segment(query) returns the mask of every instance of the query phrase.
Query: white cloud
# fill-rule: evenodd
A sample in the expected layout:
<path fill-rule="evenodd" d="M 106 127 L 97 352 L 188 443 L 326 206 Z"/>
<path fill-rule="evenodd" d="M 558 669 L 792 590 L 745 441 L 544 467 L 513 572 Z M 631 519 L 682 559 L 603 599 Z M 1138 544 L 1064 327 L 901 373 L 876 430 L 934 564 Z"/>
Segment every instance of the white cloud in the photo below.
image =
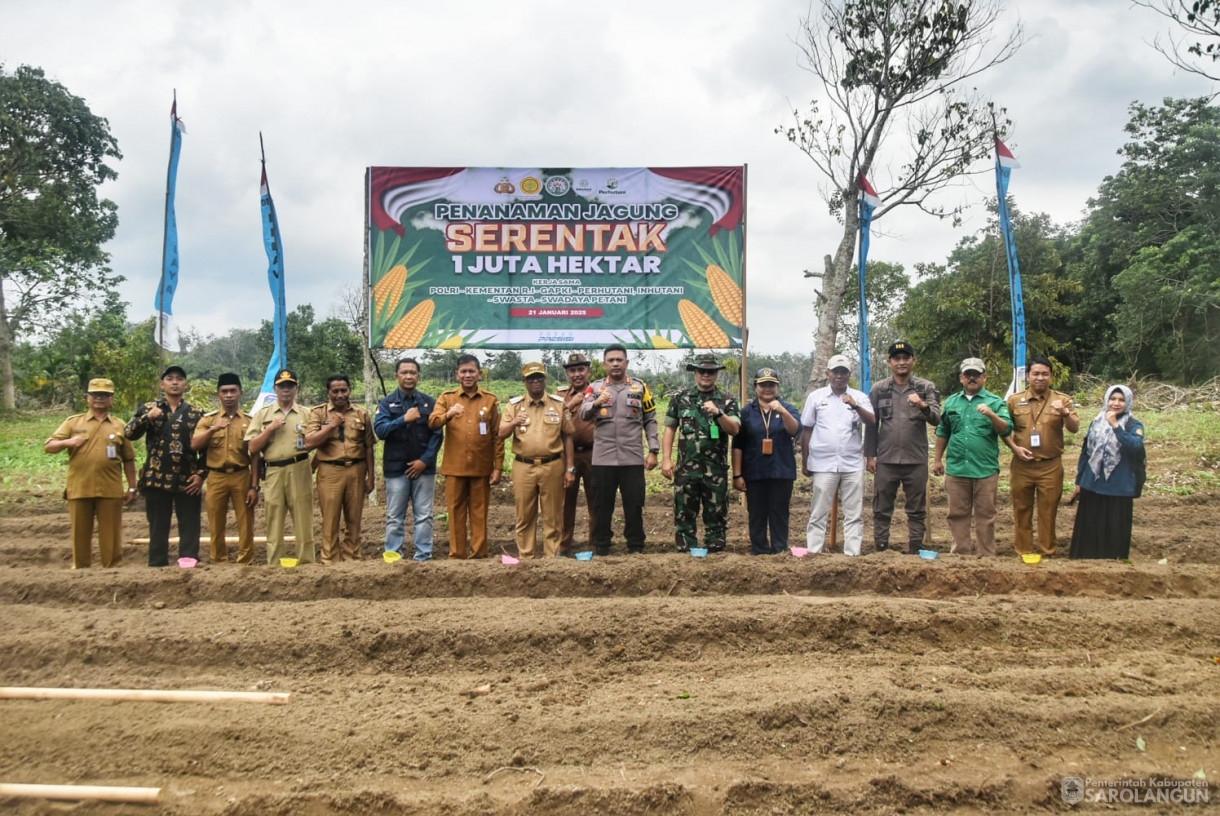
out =
<path fill-rule="evenodd" d="M 358 282 L 362 270 L 363 170 L 369 165 L 610 166 L 748 163 L 751 348 L 765 351 L 806 350 L 811 346 L 813 283 L 800 270 L 819 269 L 840 235 L 818 196 L 815 168 L 772 130 L 814 91 L 792 43 L 807 0 L 744 3 L 725 0 L 629 0 L 599 4 L 533 0 L 446 3 L 219 2 L 184 4 L 136 0 L 55 2 L 6 4 L 0 58 L 9 70 L 22 63 L 41 66 L 108 119 L 124 153 L 119 180 L 105 192 L 120 205 L 120 228 L 110 249 L 134 315 L 149 310 L 159 274 L 170 95 L 176 87 L 188 129 L 180 171 L 178 205 L 183 276 L 176 310 L 183 324 L 208 332 L 255 325 L 270 314 L 258 206 L 258 131 L 267 139 L 268 171 L 284 234 L 289 306 L 311 301 L 323 315 L 341 287 Z M 1016 126 L 1012 145 L 1024 163 L 1010 188 L 1023 210 L 1048 212 L 1059 221 L 1076 219 L 1104 175 L 1115 170 L 1130 101 L 1209 92 L 1197 78 L 1178 75 L 1148 44 L 1159 23 L 1144 12 L 1110 0 L 1026 0 L 1009 9 L 1025 21 L 1031 40 L 1014 60 L 980 79 L 980 88 L 1008 108 Z M 964 232 L 916 213 L 887 217 L 872 245 L 873 258 L 898 262 L 941 261 Z M 986 223 L 980 203 L 995 192 L 983 175 L 954 193 L 976 206 L 966 219 L 969 230 Z"/>

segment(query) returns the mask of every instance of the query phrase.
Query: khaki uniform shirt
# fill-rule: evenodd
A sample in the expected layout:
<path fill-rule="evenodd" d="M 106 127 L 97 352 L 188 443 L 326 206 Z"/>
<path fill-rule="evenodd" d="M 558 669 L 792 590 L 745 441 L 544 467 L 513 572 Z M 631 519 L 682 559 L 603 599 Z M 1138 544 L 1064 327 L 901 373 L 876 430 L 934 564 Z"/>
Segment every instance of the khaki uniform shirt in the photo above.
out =
<path fill-rule="evenodd" d="M 125 437 L 125 423 L 111 415 L 101 420 L 94 418 L 91 412 L 68 417 L 49 438 L 63 440 L 78 436 L 87 437 L 86 443 L 79 448 L 69 449 L 67 484 L 65 494 L 66 499 L 103 498 L 124 498 L 123 463 L 136 459 L 134 445 Z M 113 445 L 114 456 L 110 457 L 108 448 Z"/>
<path fill-rule="evenodd" d="M 330 462 L 364 461 L 367 453 L 374 449 L 375 439 L 372 420 L 366 409 L 350 403 L 348 410 L 344 413 L 345 421 L 343 426 L 332 434 L 325 442 L 316 448 L 316 457 L 319 461 Z M 311 409 L 306 427 L 306 435 L 319 431 L 335 410 L 334 405 L 328 402 Z"/>
<path fill-rule="evenodd" d="M 1058 398 L 1069 408 L 1069 415 L 1077 417 L 1072 398 L 1065 394 L 1049 389 L 1044 398 L 1039 398 L 1029 389 L 1009 397 L 1006 402 L 1013 421 L 1013 444 L 1030 449 L 1036 460 L 1053 459 L 1061 456 L 1064 449 L 1064 418 L 1048 406 Z M 1040 446 L 1031 446 L 1031 435 L 1035 432 L 1040 434 Z"/>
<path fill-rule="evenodd" d="M 228 427 L 217 430 L 210 437 L 206 451 L 206 467 L 211 470 L 238 468 L 248 468 L 251 462 L 245 434 L 251 422 L 251 415 L 239 411 L 231 419 Z M 222 414 L 217 410 L 205 414 L 196 427 L 196 432 L 205 431 L 212 427 Z"/>
<path fill-rule="evenodd" d="M 304 443 L 305 429 L 308 422 L 308 409 L 296 403 L 287 413 L 279 406 L 278 402 L 273 402 L 255 412 L 245 433 L 244 438 L 247 443 L 258 435 L 280 415 L 285 415 L 285 425 L 273 434 L 267 446 L 260 452 L 264 461 L 271 462 L 294 458 L 305 451 Z"/>
<path fill-rule="evenodd" d="M 493 471 L 503 467 L 504 443 L 499 438 L 500 411 L 497 396 L 478 388 L 474 395 L 466 395 L 460 387 L 443 392 L 437 400 L 428 421 L 431 429 L 445 428 L 442 461 L 440 471 L 443 475 L 463 477 L 490 476 Z M 449 408 L 458 403 L 464 405 L 464 413 L 447 421 L 445 415 Z"/>
<path fill-rule="evenodd" d="M 526 424 L 514 428 L 512 436 L 512 450 L 515 455 L 528 459 L 547 458 L 564 454 L 563 439 L 572 436 L 575 430 L 571 419 L 565 410 L 563 398 L 557 395 L 544 395 L 540 400 L 532 400 L 527 395 L 511 398 L 505 412 L 505 421 L 510 420 L 524 412 L 528 417 Z"/>
<path fill-rule="evenodd" d="M 588 450 L 592 448 L 594 441 L 594 435 L 595 423 L 591 420 L 582 419 L 580 415 L 580 406 L 569 412 L 574 429 L 573 436 L 573 443 L 576 450 Z M 557 394 L 566 401 L 571 395 L 571 386 L 563 386 L 557 389 Z"/>

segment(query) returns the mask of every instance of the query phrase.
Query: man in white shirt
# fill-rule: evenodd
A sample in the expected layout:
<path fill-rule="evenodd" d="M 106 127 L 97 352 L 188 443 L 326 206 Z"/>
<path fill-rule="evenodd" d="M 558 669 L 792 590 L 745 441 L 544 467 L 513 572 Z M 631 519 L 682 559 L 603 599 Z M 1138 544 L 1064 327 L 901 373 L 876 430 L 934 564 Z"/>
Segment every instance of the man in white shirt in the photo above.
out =
<path fill-rule="evenodd" d="M 836 492 L 840 494 L 844 517 L 844 553 L 856 557 L 861 553 L 864 526 L 862 518 L 864 461 L 863 452 L 864 425 L 875 425 L 876 420 L 868 395 L 848 387 L 851 371 L 850 361 L 844 355 L 834 355 L 827 363 L 829 386 L 814 390 L 806 399 L 801 417 L 802 431 L 801 442 L 805 457 L 803 472 L 813 479 L 812 510 L 806 533 L 807 546 L 814 554 L 822 551 L 831 510 Z"/>

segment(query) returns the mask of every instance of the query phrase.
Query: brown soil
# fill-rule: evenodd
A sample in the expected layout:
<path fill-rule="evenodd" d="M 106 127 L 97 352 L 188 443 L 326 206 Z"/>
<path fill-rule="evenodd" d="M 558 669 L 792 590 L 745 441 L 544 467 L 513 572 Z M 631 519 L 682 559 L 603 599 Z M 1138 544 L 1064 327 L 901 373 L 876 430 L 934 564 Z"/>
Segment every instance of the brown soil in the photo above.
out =
<path fill-rule="evenodd" d="M 648 503 L 649 554 L 504 566 L 497 561 L 382 564 L 379 556 L 382 507 L 370 507 L 365 524 L 365 562 L 291 569 L 206 564 L 193 571 L 147 569 L 143 547 L 129 546 L 119 569 L 71 572 L 63 502 L 31 494 L 0 521 L 0 682 L 9 685 L 292 691 L 287 706 L 7 701 L 0 703 L 0 782 L 161 786 L 161 805 L 139 811 L 182 814 L 695 814 L 1063 812 L 1059 781 L 1065 776 L 1220 779 L 1220 558 L 1214 537 L 1216 496 L 1140 499 L 1132 564 L 1052 560 L 1031 568 L 1013 557 L 1008 506 L 1001 508 L 1002 557 L 921 559 L 898 555 L 749 558 L 743 507 L 733 505 L 729 552 L 701 561 L 672 552 L 669 497 L 654 493 Z M 0 800 L 4 813 L 122 813 L 133 806 Z M 499 489 L 493 510 L 493 542 L 511 541 L 512 493 Z M 943 496 L 933 490 L 934 545 L 947 551 Z M 793 534 L 799 544 L 809 504 L 807 483 L 794 501 Z M 125 523 L 130 537 L 147 533 L 138 506 Z M 1069 537 L 1073 509 L 1063 509 L 1060 538 Z"/>

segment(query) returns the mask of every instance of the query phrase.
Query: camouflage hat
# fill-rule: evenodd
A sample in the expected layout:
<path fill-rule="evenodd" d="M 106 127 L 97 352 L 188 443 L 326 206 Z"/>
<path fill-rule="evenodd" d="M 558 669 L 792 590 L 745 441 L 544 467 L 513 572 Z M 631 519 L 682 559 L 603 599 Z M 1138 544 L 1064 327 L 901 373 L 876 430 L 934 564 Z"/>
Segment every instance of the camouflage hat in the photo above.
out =
<path fill-rule="evenodd" d="M 521 374 L 524 379 L 534 376 L 540 375 L 545 377 L 547 372 L 545 366 L 539 362 L 529 362 L 522 367 Z"/>
<path fill-rule="evenodd" d="M 107 378 L 94 378 L 89 381 L 87 389 L 87 393 L 92 394 L 106 394 L 113 395 L 115 391 L 115 387 L 112 380 Z"/>
<path fill-rule="evenodd" d="M 726 367 L 718 361 L 715 355 L 709 354 L 699 356 L 693 363 L 686 364 L 686 371 L 717 371 L 722 370 Z"/>

